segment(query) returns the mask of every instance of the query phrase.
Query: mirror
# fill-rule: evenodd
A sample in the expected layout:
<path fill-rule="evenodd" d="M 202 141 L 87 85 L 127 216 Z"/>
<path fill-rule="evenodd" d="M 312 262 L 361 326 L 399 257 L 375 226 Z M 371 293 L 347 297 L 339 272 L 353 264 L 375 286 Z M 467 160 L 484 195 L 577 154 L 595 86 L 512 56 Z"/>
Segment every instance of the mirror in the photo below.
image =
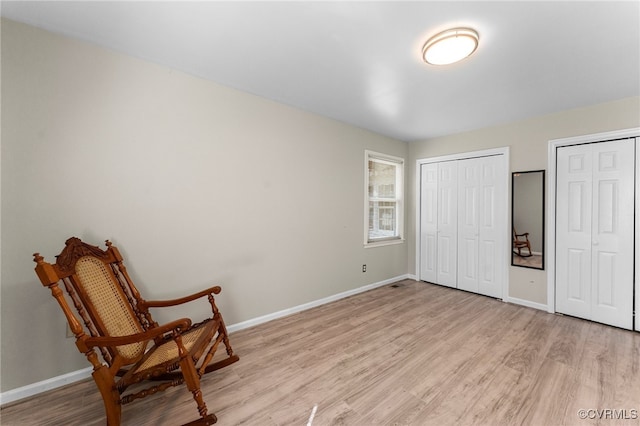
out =
<path fill-rule="evenodd" d="M 544 269 L 544 222 L 545 170 L 537 170 L 512 173 L 512 265 L 537 269 Z"/>

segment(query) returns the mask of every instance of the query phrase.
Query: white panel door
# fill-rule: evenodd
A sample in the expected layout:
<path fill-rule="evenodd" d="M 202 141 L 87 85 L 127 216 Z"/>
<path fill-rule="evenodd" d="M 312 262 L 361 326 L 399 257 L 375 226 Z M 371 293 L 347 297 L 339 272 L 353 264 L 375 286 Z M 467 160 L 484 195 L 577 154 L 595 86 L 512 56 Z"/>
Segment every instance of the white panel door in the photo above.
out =
<path fill-rule="evenodd" d="M 476 158 L 458 161 L 458 269 L 457 273 L 458 279 L 458 288 L 464 290 L 477 293 L 479 284 L 478 275 L 480 203 L 481 177 L 484 158 Z"/>
<path fill-rule="evenodd" d="M 591 315 L 591 256 L 592 168 L 592 153 L 589 144 L 558 148 L 557 152 L 556 249 L 556 310 L 562 313 L 590 319 Z"/>
<path fill-rule="evenodd" d="M 636 239 L 635 244 L 636 248 L 635 253 L 636 258 L 635 265 L 640 265 L 640 205 L 638 205 L 640 198 L 640 150 L 636 149 L 635 157 L 636 165 L 636 176 L 635 180 L 636 188 L 636 195 L 635 202 L 637 206 L 636 209 Z M 635 330 L 640 332 L 640 277 L 638 277 L 639 271 L 637 271 L 635 278 Z M 640 142 L 640 137 L 634 139 L 635 141 L 634 146 L 637 147 Z"/>
<path fill-rule="evenodd" d="M 592 272 L 592 320 L 624 328 L 631 329 L 633 321 L 633 287 L 634 237 L 633 233 L 634 225 L 634 144 L 633 138 L 619 141 L 593 144 L 593 158 L 594 162 L 593 181 Z"/>
<path fill-rule="evenodd" d="M 632 325 L 633 313 L 633 263 L 634 237 L 632 232 L 634 224 L 634 144 L 632 139 L 625 140 L 563 147 L 557 149 L 556 252 L 556 311 L 563 313 L 629 329 Z"/>
<path fill-rule="evenodd" d="M 502 156 L 484 157 L 481 166 L 479 200 L 479 229 L 478 264 L 478 293 L 497 298 L 502 298 L 503 294 L 504 279 L 506 238 L 504 233 L 507 220 L 507 212 L 504 207 L 506 202 L 506 190 L 504 160 Z"/>
<path fill-rule="evenodd" d="M 454 161 L 438 163 L 438 223 L 437 246 L 437 272 L 436 283 L 451 287 L 457 287 L 457 168 L 457 162 Z"/>
<path fill-rule="evenodd" d="M 458 288 L 473 292 L 498 298 L 502 298 L 504 259 L 504 234 L 506 214 L 504 210 L 505 188 L 503 161 L 502 156 L 489 156 L 459 161 L 458 170 Z"/>
<path fill-rule="evenodd" d="M 433 283 L 437 283 L 437 243 L 438 221 L 438 167 L 437 163 L 430 163 L 421 165 L 421 172 L 420 227 L 420 262 L 420 280 L 427 281 Z"/>

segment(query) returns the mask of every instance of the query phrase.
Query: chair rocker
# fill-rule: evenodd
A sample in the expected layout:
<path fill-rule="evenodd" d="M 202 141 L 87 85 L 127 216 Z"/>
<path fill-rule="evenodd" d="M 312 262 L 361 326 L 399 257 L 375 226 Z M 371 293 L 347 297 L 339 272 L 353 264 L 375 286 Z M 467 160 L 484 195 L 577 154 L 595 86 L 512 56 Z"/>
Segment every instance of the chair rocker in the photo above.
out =
<path fill-rule="evenodd" d="M 103 399 L 108 426 L 120 425 L 122 405 L 174 386 L 185 384 L 195 400 L 200 417 L 187 425 L 211 425 L 217 421 L 215 414 L 208 412 L 200 387 L 200 379 L 204 374 L 231 364 L 239 359 L 233 352 L 223 319 L 215 303 L 214 295 L 220 293 L 221 288 L 216 286 L 179 299 L 163 301 L 148 301 L 142 298 L 127 272 L 118 249 L 106 240 L 106 250 L 85 243 L 74 236 L 66 241 L 66 246 L 53 264 L 47 263 L 39 253 L 34 254 L 35 271 L 43 285 L 49 288 L 61 307 L 76 339 L 76 346 L 94 367 L 92 375 Z M 153 319 L 148 309 L 175 306 L 206 297 L 212 307 L 212 317 L 196 324 L 186 317 L 160 326 Z M 223 359 L 211 362 L 221 342 L 227 349 Z M 141 390 L 124 392 L 133 385 Z M 73 312 L 70 301 L 80 318 Z M 67 298 L 61 288 L 66 289 Z"/>
<path fill-rule="evenodd" d="M 529 233 L 526 232 L 522 234 L 518 234 L 513 227 L 513 245 L 514 253 L 521 257 L 528 257 L 532 256 L 532 252 L 530 242 L 528 238 Z M 522 254 L 522 250 L 526 248 L 528 250 L 528 254 Z"/>

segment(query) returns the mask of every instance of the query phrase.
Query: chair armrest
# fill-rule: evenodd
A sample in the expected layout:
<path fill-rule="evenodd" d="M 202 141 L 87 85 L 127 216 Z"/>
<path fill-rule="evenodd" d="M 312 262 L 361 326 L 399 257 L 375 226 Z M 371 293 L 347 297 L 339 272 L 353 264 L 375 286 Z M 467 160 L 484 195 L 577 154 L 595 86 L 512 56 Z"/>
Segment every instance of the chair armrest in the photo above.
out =
<path fill-rule="evenodd" d="M 182 331 L 188 329 L 192 324 L 191 320 L 187 318 L 183 318 L 146 331 L 146 332 L 123 336 L 113 337 L 104 336 L 98 337 L 89 337 L 83 341 L 89 347 L 94 347 L 98 346 L 105 347 L 112 347 L 148 341 L 171 331 Z"/>
<path fill-rule="evenodd" d="M 143 301 L 142 304 L 145 308 L 168 307 L 183 304 L 200 298 L 212 294 L 218 294 L 222 291 L 220 286 L 215 286 L 182 298 L 169 300 L 159 301 Z"/>

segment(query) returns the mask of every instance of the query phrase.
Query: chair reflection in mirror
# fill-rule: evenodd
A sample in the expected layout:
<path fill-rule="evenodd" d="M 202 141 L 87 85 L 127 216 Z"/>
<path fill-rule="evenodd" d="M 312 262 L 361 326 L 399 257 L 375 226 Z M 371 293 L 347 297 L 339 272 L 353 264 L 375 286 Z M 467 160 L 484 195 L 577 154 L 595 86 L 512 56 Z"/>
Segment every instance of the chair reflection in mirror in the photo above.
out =
<path fill-rule="evenodd" d="M 545 205 L 545 170 L 533 170 L 531 171 L 520 171 L 512 173 L 512 243 L 511 264 L 514 266 L 544 270 L 544 261 L 545 233 L 544 227 Z"/>
<path fill-rule="evenodd" d="M 514 227 L 513 229 L 513 246 L 514 252 L 519 256 L 524 257 L 528 257 L 532 256 L 531 246 L 528 238 L 529 234 L 528 232 L 523 233 L 519 235 Z M 528 252 L 522 253 L 522 250 L 526 248 Z"/>

